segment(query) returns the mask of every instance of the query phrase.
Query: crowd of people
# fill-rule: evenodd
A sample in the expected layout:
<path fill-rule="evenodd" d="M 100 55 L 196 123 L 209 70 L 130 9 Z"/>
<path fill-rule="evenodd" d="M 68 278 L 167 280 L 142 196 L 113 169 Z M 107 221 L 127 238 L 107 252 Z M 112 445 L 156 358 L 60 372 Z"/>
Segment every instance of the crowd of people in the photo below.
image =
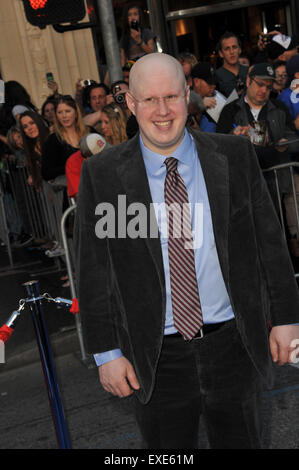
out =
<path fill-rule="evenodd" d="M 94 354 L 101 383 L 106 391 L 122 398 L 133 394 L 137 423 L 148 448 L 197 448 L 199 415 L 204 414 L 211 448 L 261 448 L 258 409 L 258 399 L 262 385 L 261 377 L 271 387 L 270 359 L 280 365 L 292 362 L 290 345 L 298 335 L 298 290 L 285 242 L 274 209 L 286 224 L 286 234 L 292 256 L 299 258 L 299 236 L 289 170 L 278 171 L 279 194 L 271 167 L 299 161 L 299 57 L 297 40 L 273 31 L 266 36 L 261 34 L 257 46 L 259 51 L 254 59 L 242 56 L 241 43 L 232 31 L 220 36 L 217 52 L 222 65 L 216 69 L 211 62 L 201 61 L 187 50 L 176 57 L 155 52 L 154 33 L 144 27 L 140 7 L 130 4 L 125 10 L 120 48 L 123 78 L 111 83 L 108 75 L 103 83 L 77 79 L 74 96 L 61 94 L 54 79 L 47 82 L 51 92 L 39 111 L 22 85 L 14 80 L 5 83 L 5 103 L 0 109 L 1 177 L 11 237 L 15 246 L 36 245 L 51 257 L 63 254 L 58 240 L 50 233 L 38 240 L 31 231 L 26 203 L 18 184 L 13 188 L 9 173 L 11 167 L 26 169 L 26 184 L 37 197 L 51 185 L 63 193 L 60 206 L 65 207 L 67 196 L 77 202 L 76 223 L 69 228 L 74 240 L 75 271 L 82 324 L 88 351 Z M 159 241 L 150 233 L 144 241 L 143 237 L 99 236 L 95 229 L 95 208 L 104 199 L 111 207 L 123 191 L 132 202 L 144 201 L 145 207 L 165 201 L 167 207 L 192 208 L 183 215 L 183 233 L 179 238 L 169 231 L 174 228 L 174 215 L 168 216 L 168 239 Z M 203 241 L 200 250 L 186 248 L 185 242 L 199 234 Z M 206 222 L 201 224 L 192 212 L 199 202 Z M 14 203 L 18 206 L 20 219 L 9 218 Z M 45 229 L 41 205 L 35 208 L 35 214 Z M 295 185 L 299 193 L 299 174 L 295 174 Z M 157 215 L 156 220 L 161 234 L 163 224 Z M 70 285 L 67 276 L 61 276 L 65 287 Z M 55 205 L 53 194 L 47 203 Z"/>
<path fill-rule="evenodd" d="M 142 12 L 138 5 L 128 5 L 124 12 L 123 33 L 120 40 L 120 47 L 123 78 L 111 84 L 107 76 L 104 83 L 77 79 L 74 96 L 60 94 L 57 83 L 53 80 L 48 82 L 51 93 L 38 111 L 24 87 L 16 81 L 5 82 L 6 102 L 0 109 L 0 140 L 2 159 L 2 168 L 5 174 L 5 162 L 13 154 L 15 159 L 26 166 L 28 173 L 27 184 L 37 192 L 41 189 L 43 181 L 64 183 L 68 190 L 68 196 L 76 199 L 81 167 L 86 155 L 100 152 L 105 145 L 117 145 L 133 137 L 138 131 L 138 123 L 126 103 L 126 94 L 129 88 L 130 69 L 139 58 L 155 51 L 154 32 L 144 27 Z M 241 44 L 235 33 L 227 32 L 219 39 L 218 54 L 223 64 L 217 70 L 208 62 L 201 62 L 191 52 L 182 52 L 176 57 L 182 66 L 187 83 L 191 90 L 187 125 L 205 131 L 241 135 L 251 140 L 255 147 L 261 168 L 266 169 L 274 165 L 298 160 L 299 151 L 299 100 L 294 98 L 299 82 L 299 56 L 295 39 L 286 37 L 274 30 L 265 42 L 262 34 L 258 43 L 259 52 L 253 61 L 242 55 Z M 17 234 L 12 231 L 12 241 L 20 246 L 33 242 L 27 222 L 21 220 Z M 279 209 L 274 177 L 270 174 L 265 176 L 275 207 Z M 82 151 L 81 144 L 86 148 L 86 137 L 91 133 L 93 138 L 90 152 Z M 290 187 L 282 177 L 282 194 L 288 194 Z M 47 249 L 51 248 L 52 240 L 41 240 L 42 245 Z M 292 225 L 289 236 L 297 240 L 297 230 Z M 224 104 L 220 112 L 215 112 L 219 104 L 220 95 Z M 2 180 L 5 190 L 9 192 L 9 181 L 3 182 L 4 176 L 2 171 Z M 293 215 L 287 210 L 286 218 L 292 219 Z M 299 249 L 292 254 L 299 255 Z M 224 103 L 229 97 L 229 104 Z"/>

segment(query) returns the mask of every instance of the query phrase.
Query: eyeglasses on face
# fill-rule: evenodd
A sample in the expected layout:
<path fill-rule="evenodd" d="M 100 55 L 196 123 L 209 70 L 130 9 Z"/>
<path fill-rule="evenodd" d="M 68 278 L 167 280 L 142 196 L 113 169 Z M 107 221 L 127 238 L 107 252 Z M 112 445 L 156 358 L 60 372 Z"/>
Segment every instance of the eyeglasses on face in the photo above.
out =
<path fill-rule="evenodd" d="M 167 97 L 149 97 L 142 100 L 139 100 L 131 94 L 132 98 L 137 102 L 143 106 L 147 108 L 154 108 L 158 106 L 161 99 L 165 104 L 170 105 L 175 105 L 179 103 L 180 101 L 186 97 L 186 94 L 182 95 L 176 95 L 176 94 L 165 96 Z"/>

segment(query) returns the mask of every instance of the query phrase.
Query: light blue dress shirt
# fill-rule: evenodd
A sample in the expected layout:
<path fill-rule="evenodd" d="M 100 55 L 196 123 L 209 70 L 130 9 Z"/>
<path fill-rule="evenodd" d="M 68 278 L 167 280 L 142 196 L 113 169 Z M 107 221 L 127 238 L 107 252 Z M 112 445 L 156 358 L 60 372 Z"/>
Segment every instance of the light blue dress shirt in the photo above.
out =
<path fill-rule="evenodd" d="M 215 243 L 209 202 L 205 182 L 193 137 L 186 130 L 183 140 L 171 156 L 178 159 L 178 170 L 186 185 L 191 211 L 191 220 L 194 242 L 194 253 L 195 265 L 204 324 L 217 323 L 233 319 L 234 315 L 223 279 Z M 140 135 L 140 143 L 154 207 L 159 230 L 165 275 L 166 291 L 166 309 L 165 334 L 172 334 L 178 332 L 174 326 L 171 298 L 170 277 L 168 251 L 167 228 L 164 200 L 164 184 L 166 175 L 165 156 L 154 152 L 145 147 Z M 122 356 L 120 349 L 93 355 L 98 366 Z"/>

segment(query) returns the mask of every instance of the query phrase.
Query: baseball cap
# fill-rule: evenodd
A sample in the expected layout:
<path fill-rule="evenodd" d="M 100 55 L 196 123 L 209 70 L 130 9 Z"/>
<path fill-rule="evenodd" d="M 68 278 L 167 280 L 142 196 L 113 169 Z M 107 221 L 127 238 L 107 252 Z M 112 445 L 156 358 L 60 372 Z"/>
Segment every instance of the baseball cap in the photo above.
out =
<path fill-rule="evenodd" d="M 256 77 L 263 79 L 268 79 L 275 80 L 275 72 L 273 66 L 268 63 L 256 63 L 252 68 L 249 74 L 249 78 Z"/>
<path fill-rule="evenodd" d="M 272 41 L 268 45 L 266 49 L 268 56 L 271 60 L 275 60 L 276 59 L 285 52 L 293 49 L 297 46 L 298 42 L 298 40 L 296 36 L 288 36 L 281 34 L 277 34 L 272 37 Z"/>
<path fill-rule="evenodd" d="M 111 145 L 107 143 L 103 136 L 99 134 L 94 133 L 90 133 L 81 138 L 80 142 L 79 143 L 82 156 L 86 158 L 99 153 L 103 151 L 105 147 L 106 148 L 111 147 Z"/>
<path fill-rule="evenodd" d="M 197 64 L 192 68 L 191 73 L 191 77 L 193 78 L 197 78 L 205 80 L 208 84 L 216 84 L 216 76 L 215 71 L 212 65 L 208 62 L 202 62 Z"/>
<path fill-rule="evenodd" d="M 12 109 L 12 114 L 15 119 L 18 115 L 23 113 L 24 112 L 29 111 L 29 108 L 23 105 L 15 105 Z"/>

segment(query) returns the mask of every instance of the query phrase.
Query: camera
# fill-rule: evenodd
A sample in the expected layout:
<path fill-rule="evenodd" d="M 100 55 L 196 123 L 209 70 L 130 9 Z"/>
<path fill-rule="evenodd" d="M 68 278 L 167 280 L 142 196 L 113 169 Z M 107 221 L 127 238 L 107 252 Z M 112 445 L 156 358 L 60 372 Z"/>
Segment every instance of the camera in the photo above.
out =
<path fill-rule="evenodd" d="M 116 103 L 121 105 L 125 103 L 125 94 L 123 93 L 121 93 L 119 94 L 115 96 L 114 95 L 114 99 Z"/>
<path fill-rule="evenodd" d="M 131 29 L 133 29 L 137 31 L 139 30 L 139 24 L 137 20 L 132 20 L 130 25 Z"/>
<path fill-rule="evenodd" d="M 266 34 L 262 33 L 262 40 L 263 44 L 267 45 L 271 43 L 272 41 L 272 39 L 273 35 L 271 34 Z"/>
<path fill-rule="evenodd" d="M 113 97 L 116 103 L 121 105 L 125 103 L 125 93 L 119 93 L 121 89 L 119 85 L 116 85 L 114 88 L 113 93 Z"/>
<path fill-rule="evenodd" d="M 80 82 L 83 87 L 85 87 L 90 85 L 94 82 L 93 81 L 89 79 L 84 79 L 86 80 L 81 80 L 81 82 Z"/>

